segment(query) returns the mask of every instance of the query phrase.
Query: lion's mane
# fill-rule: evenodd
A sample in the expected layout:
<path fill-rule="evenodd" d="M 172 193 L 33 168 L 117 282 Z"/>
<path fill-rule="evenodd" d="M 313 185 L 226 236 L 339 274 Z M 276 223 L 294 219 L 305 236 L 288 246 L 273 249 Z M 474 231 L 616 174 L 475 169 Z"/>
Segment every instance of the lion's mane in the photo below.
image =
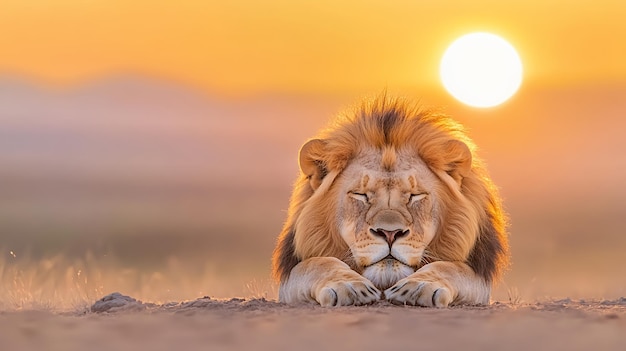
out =
<path fill-rule="evenodd" d="M 433 171 L 447 171 L 455 165 L 450 163 L 454 155 L 449 155 L 445 145 L 452 140 L 462 141 L 472 153 L 471 171 L 461 181 L 460 194 L 446 187 L 441 187 L 443 208 L 437 233 L 427 248 L 430 261 L 458 261 L 467 263 L 476 273 L 490 283 L 498 278 L 508 263 L 508 245 L 506 231 L 506 219 L 497 190 L 490 179 L 483 162 L 476 156 L 476 146 L 467 135 L 461 125 L 445 115 L 422 109 L 403 100 L 383 96 L 365 102 L 341 115 L 316 137 L 324 141 L 325 147 L 317 152 L 316 159 L 322 169 L 324 179 L 320 187 L 314 191 L 309 178 L 301 172 L 295 184 L 290 202 L 287 219 L 277 241 L 273 257 L 273 275 L 280 281 L 286 280 L 294 266 L 306 258 L 323 256 L 336 257 L 358 270 L 351 258 L 347 246 L 339 234 L 335 217 L 337 196 L 332 183 L 363 148 L 396 149 L 411 147 Z"/>

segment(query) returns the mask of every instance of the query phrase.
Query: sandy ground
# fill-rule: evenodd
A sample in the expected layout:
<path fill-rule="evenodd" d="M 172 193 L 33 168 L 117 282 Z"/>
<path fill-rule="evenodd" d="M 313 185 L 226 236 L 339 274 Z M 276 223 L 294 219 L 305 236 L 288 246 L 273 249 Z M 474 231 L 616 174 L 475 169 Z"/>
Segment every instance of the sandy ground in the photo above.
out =
<path fill-rule="evenodd" d="M 36 311 L 8 312 L 0 313 L 0 350 L 267 350 L 274 349 L 319 350 L 334 349 L 357 350 L 409 349 L 518 350 L 626 350 L 626 298 L 601 301 L 579 301 L 565 300 L 526 304 L 495 303 L 489 306 L 436 309 L 396 306 L 381 302 L 370 306 L 359 307 L 323 308 L 311 305 L 289 306 L 262 299 L 242 299 L 220 300 L 205 298 L 187 302 L 162 305 L 145 304 L 120 295 L 109 295 L 86 311 L 67 313 L 55 313 Z"/>

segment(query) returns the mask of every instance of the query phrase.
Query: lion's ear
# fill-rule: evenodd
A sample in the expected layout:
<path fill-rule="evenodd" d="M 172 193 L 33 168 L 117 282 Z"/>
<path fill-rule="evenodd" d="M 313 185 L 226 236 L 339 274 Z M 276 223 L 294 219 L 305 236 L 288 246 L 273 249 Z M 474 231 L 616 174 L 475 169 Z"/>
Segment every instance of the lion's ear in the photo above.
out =
<path fill-rule="evenodd" d="M 326 142 L 320 139 L 313 139 L 304 144 L 300 150 L 299 157 L 299 163 L 301 171 L 306 175 L 310 182 L 312 189 L 315 190 L 321 185 L 323 178 L 327 175 L 328 171 L 326 165 L 323 160 L 324 151 L 326 146 Z"/>
<path fill-rule="evenodd" d="M 460 183 L 462 179 L 470 174 L 472 161 L 472 155 L 470 150 L 466 144 L 457 140 L 449 140 L 444 146 L 443 155 L 445 160 L 443 166 L 445 171 L 453 178 Z"/>

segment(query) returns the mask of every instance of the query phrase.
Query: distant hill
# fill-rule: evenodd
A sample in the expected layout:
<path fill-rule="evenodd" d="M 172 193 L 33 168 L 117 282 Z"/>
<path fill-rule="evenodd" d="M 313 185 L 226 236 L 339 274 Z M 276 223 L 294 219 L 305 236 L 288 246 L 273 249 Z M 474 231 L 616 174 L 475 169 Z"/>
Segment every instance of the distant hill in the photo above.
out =
<path fill-rule="evenodd" d="M 4 165 L 0 175 L 33 178 L 61 177 L 72 178 L 84 177 L 102 180 L 122 178 L 126 181 L 151 181 L 208 184 L 240 181 L 255 186 L 272 179 L 278 179 L 282 182 L 292 180 L 297 170 L 295 162 L 298 147 L 323 124 L 336 109 L 336 104 L 326 102 L 270 98 L 241 101 L 218 101 L 186 88 L 134 78 L 119 79 L 101 82 L 72 91 L 47 91 L 15 81 L 0 81 L 0 161 Z"/>

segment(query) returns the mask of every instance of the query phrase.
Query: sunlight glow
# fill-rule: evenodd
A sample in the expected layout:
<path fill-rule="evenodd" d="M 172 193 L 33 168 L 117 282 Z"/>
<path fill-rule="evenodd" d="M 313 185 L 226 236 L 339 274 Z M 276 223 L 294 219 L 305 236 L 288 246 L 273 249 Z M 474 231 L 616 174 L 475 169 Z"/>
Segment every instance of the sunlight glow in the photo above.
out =
<path fill-rule="evenodd" d="M 440 74 L 443 85 L 450 94 L 463 103 L 471 106 L 484 108 L 498 105 L 506 101 L 518 90 L 522 80 L 522 63 L 516 51 L 511 44 L 500 37 L 493 34 L 479 32 L 465 35 L 459 38 L 448 47 L 441 61 L 440 68 Z"/>

